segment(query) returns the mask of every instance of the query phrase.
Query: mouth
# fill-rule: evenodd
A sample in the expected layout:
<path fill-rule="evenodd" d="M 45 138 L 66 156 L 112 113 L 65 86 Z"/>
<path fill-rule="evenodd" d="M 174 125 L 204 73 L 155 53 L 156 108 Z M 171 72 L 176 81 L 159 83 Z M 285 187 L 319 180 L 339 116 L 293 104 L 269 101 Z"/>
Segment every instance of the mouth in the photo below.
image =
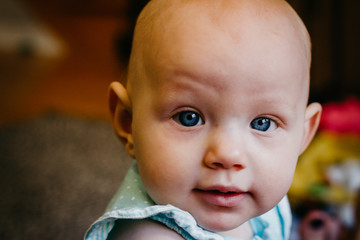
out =
<path fill-rule="evenodd" d="M 194 189 L 194 191 L 201 200 L 206 202 L 206 203 L 220 207 L 230 208 L 238 206 L 249 194 L 249 193 L 238 189 L 233 187 L 232 187 L 213 186 L 215 187 L 205 188 L 198 188 Z"/>

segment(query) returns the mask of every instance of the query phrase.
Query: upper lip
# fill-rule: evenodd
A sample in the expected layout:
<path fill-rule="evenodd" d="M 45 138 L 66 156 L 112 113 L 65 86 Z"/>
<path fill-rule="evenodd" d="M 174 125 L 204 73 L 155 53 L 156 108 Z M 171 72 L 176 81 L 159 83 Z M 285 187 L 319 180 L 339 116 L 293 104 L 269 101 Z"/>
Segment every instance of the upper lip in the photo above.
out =
<path fill-rule="evenodd" d="M 216 186 L 204 187 L 197 188 L 194 190 L 205 192 L 212 192 L 229 193 L 237 193 L 246 192 L 234 186 L 230 186 L 214 185 Z"/>

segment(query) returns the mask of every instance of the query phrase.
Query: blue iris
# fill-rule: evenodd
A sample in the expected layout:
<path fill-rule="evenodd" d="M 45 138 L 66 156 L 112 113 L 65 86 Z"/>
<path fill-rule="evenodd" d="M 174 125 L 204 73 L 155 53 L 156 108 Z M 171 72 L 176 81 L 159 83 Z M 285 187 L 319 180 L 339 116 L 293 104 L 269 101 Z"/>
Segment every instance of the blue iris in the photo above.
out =
<path fill-rule="evenodd" d="M 180 112 L 177 117 L 180 124 L 186 127 L 190 127 L 202 124 L 202 120 L 201 116 L 197 113 L 192 111 L 183 111 L 185 112 Z"/>
<path fill-rule="evenodd" d="M 251 128 L 252 128 L 259 131 L 265 131 L 269 130 L 270 127 L 272 122 L 269 118 L 260 117 L 255 119 L 250 123 Z"/>

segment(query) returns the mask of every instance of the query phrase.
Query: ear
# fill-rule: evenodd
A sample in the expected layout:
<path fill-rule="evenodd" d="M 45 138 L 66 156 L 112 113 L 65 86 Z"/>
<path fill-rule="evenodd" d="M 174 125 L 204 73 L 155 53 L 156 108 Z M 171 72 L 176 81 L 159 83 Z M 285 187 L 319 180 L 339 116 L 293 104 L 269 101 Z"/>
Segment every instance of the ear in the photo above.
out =
<path fill-rule="evenodd" d="M 109 104 L 112 120 L 113 127 L 115 132 L 120 140 L 124 145 L 126 150 L 131 157 L 135 157 L 134 150 L 134 146 L 132 132 L 132 119 L 131 106 L 127 91 L 121 83 L 117 82 L 111 82 L 109 89 Z"/>
<path fill-rule="evenodd" d="M 303 137 L 303 141 L 301 151 L 301 153 L 306 149 L 313 138 L 318 128 L 321 116 L 322 106 L 318 103 L 311 103 L 311 104 L 307 106 L 305 113 L 304 132 Z"/>

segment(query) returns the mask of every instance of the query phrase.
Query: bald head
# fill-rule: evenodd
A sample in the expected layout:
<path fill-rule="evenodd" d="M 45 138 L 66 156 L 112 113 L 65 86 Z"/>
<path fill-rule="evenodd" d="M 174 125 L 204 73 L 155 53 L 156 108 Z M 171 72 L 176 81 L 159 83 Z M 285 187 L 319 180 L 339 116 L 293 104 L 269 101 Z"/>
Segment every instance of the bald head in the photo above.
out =
<path fill-rule="evenodd" d="M 303 65 L 304 77 L 308 82 L 309 68 L 311 59 L 310 40 L 306 28 L 296 13 L 285 0 L 216 0 L 212 1 L 204 0 L 193 1 L 189 0 L 152 0 L 144 9 L 139 17 L 135 31 L 132 53 L 130 59 L 128 81 L 133 82 L 145 78 L 140 74 L 149 74 L 148 71 L 152 71 L 151 75 L 156 73 L 156 65 L 166 65 L 171 66 L 171 56 L 176 56 L 176 61 L 182 58 L 186 61 L 186 48 L 179 49 L 179 46 L 192 44 L 192 49 L 209 47 L 210 52 L 215 46 L 221 52 L 227 52 L 229 47 L 244 44 L 245 48 L 238 48 L 239 54 L 246 51 L 246 44 L 252 44 L 254 39 L 263 39 L 263 46 L 259 46 L 259 59 L 264 58 L 272 48 L 269 43 L 281 45 L 288 48 L 289 52 L 294 53 L 295 48 L 297 63 Z M 216 46 L 210 42 L 216 37 Z"/>

